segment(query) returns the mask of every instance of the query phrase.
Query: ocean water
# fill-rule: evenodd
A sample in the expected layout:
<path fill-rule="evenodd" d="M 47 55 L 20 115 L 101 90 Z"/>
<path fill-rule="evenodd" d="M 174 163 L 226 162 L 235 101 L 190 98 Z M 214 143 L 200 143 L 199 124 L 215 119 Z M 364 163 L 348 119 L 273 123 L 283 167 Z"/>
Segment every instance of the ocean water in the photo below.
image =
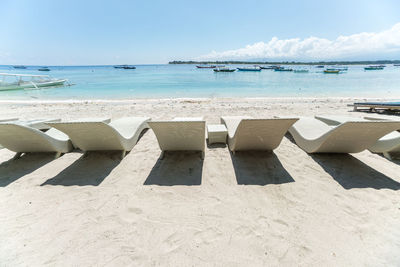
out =
<path fill-rule="evenodd" d="M 292 66 L 292 68 L 308 68 L 310 73 L 278 72 L 271 70 L 264 70 L 257 72 L 216 73 L 211 69 L 198 69 L 193 65 L 136 65 L 137 69 L 133 70 L 116 69 L 111 66 L 50 66 L 51 72 L 43 72 L 37 71 L 37 67 L 30 66 L 25 70 L 14 69 L 10 66 L 0 66 L 0 73 L 39 74 L 48 74 L 53 77 L 60 78 L 67 78 L 72 85 L 58 88 L 0 91 L 0 100 L 42 100 L 123 99 L 146 98 L 227 97 L 324 97 L 328 96 L 337 97 L 381 97 L 400 98 L 400 67 L 388 65 L 384 70 L 364 71 L 363 66 L 349 66 L 347 71 L 341 74 L 324 74 L 322 69 L 311 66 Z"/>

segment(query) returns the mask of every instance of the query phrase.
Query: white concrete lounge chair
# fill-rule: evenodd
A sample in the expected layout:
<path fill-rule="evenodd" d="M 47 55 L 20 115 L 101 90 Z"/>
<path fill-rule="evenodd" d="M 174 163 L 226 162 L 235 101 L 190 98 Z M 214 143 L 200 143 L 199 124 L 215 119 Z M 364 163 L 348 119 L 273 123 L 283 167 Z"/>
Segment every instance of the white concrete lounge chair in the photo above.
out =
<path fill-rule="evenodd" d="M 175 118 L 170 121 L 152 121 L 148 123 L 150 127 L 155 134 L 159 144 L 159 146 L 162 151 L 160 158 L 162 159 L 164 157 L 165 151 L 201 151 L 201 158 L 204 159 L 205 147 L 205 122 L 203 118 L 199 117 L 195 118 Z"/>
<path fill-rule="evenodd" d="M 381 121 L 377 122 L 369 121 L 362 121 L 355 119 L 351 121 L 347 121 L 337 126 L 331 126 L 315 118 L 309 117 L 300 117 L 299 121 L 294 124 L 289 130 L 299 147 L 309 153 L 357 153 L 369 148 L 377 142 L 382 137 L 400 127 L 400 122 L 395 122 Z"/>
<path fill-rule="evenodd" d="M 246 116 L 223 116 L 221 119 L 221 123 L 226 125 L 228 132 L 228 145 L 230 150 L 235 154 L 235 151 L 258 150 L 272 151 L 278 146 L 288 130 L 298 119 L 296 118 L 283 118 L 261 119 L 256 119 Z"/>
<path fill-rule="evenodd" d="M 0 125 L 0 144 L 4 147 L 12 151 L 16 152 L 14 159 L 19 158 L 23 153 L 36 152 L 56 152 L 56 159 L 63 153 L 69 152 L 72 148 L 71 143 L 67 135 L 55 129 L 51 129 L 46 132 L 43 132 L 37 129 L 31 127 L 23 123 L 15 122 L 2 122 Z"/>
<path fill-rule="evenodd" d="M 85 152 L 90 151 L 122 151 L 121 158 L 123 158 L 127 151 L 131 151 L 136 144 L 143 130 L 147 129 L 150 118 L 144 117 L 127 117 L 115 120 L 108 124 L 102 119 L 89 119 L 77 121 L 47 123 L 51 126 L 63 132 L 69 136 L 74 146 Z"/>
<path fill-rule="evenodd" d="M 400 153 L 400 133 L 396 130 L 400 130 L 400 125 L 399 128 L 382 137 L 378 140 L 372 145 L 368 148 L 371 152 L 376 153 L 382 153 L 386 158 L 390 159 L 392 158 L 391 153 Z M 322 115 L 320 116 L 316 116 L 316 118 L 330 125 L 338 125 L 344 123 L 348 121 L 355 121 L 353 120 L 368 122 L 368 121 L 375 122 L 384 121 L 388 122 L 391 121 L 386 118 L 379 120 L 379 118 L 373 117 L 369 119 L 361 118 L 356 118 L 348 116 L 326 115 Z M 396 122 L 395 120 L 391 122 Z"/>

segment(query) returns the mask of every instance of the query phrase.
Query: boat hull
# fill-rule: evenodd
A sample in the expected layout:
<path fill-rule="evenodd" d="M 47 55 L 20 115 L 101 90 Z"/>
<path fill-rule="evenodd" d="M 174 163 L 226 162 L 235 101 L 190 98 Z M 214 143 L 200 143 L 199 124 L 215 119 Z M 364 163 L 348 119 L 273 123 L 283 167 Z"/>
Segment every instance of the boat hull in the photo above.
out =
<path fill-rule="evenodd" d="M 382 70 L 385 68 L 381 67 L 365 67 L 364 70 Z"/>
<path fill-rule="evenodd" d="M 251 69 L 241 68 L 237 68 L 238 71 L 253 71 L 254 73 L 254 71 L 258 72 L 262 70 L 260 69 Z"/>
<path fill-rule="evenodd" d="M 324 73 L 327 74 L 339 74 L 340 71 L 338 70 L 325 70 Z"/>
<path fill-rule="evenodd" d="M 214 72 L 227 72 L 228 73 L 236 71 L 235 69 L 214 69 Z"/>
<path fill-rule="evenodd" d="M 57 80 L 45 82 L 40 82 L 32 84 L 33 83 L 26 83 L 19 85 L 0 86 L 0 91 L 18 90 L 27 89 L 35 89 L 36 87 L 39 88 L 52 87 L 63 86 L 67 80 L 63 79 L 64 80 Z"/>

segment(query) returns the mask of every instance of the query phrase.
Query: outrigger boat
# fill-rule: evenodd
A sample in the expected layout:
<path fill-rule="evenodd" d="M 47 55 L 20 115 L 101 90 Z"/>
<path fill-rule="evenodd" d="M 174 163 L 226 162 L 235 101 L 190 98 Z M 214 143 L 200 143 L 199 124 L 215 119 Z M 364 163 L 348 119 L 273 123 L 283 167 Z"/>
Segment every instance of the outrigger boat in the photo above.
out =
<path fill-rule="evenodd" d="M 47 67 L 41 67 L 43 68 L 39 68 L 38 71 L 49 71 L 51 70 Z"/>
<path fill-rule="evenodd" d="M 280 68 L 280 66 L 275 65 L 271 65 L 269 66 L 260 66 L 261 69 L 273 69 L 271 70 L 278 68 Z"/>
<path fill-rule="evenodd" d="M 295 68 L 294 73 L 307 73 L 310 71 L 306 69 L 296 69 Z"/>
<path fill-rule="evenodd" d="M 67 81 L 67 79 L 62 79 L 52 78 L 47 75 L 26 75 L 18 74 L 0 73 L 0 91 L 10 90 L 29 89 L 37 89 L 43 87 L 52 87 L 63 86 Z"/>
<path fill-rule="evenodd" d="M 293 69 L 281 67 L 277 68 L 275 68 L 274 71 L 278 71 L 287 72 L 293 71 Z"/>
<path fill-rule="evenodd" d="M 114 68 L 119 69 L 136 69 L 136 67 L 131 65 L 117 65 L 115 66 L 114 67 Z"/>
<path fill-rule="evenodd" d="M 338 69 L 328 69 L 324 70 L 324 73 L 327 74 L 339 74 L 340 72 L 340 70 Z"/>
<path fill-rule="evenodd" d="M 232 69 L 225 67 L 221 68 L 216 68 L 215 67 L 214 72 L 235 72 L 236 70 L 237 69 Z"/>
<path fill-rule="evenodd" d="M 21 65 L 16 65 L 14 66 L 13 67 L 13 68 L 18 69 L 25 69 L 28 67 Z"/>
<path fill-rule="evenodd" d="M 372 66 L 364 67 L 364 70 L 383 70 L 385 66 L 381 65 L 376 65 L 378 66 Z"/>
<path fill-rule="evenodd" d="M 259 67 L 241 67 L 236 69 L 239 71 L 261 71 L 261 68 Z"/>
<path fill-rule="evenodd" d="M 196 65 L 196 68 L 203 69 L 213 69 L 218 67 L 215 65 Z M 220 67 L 225 67 L 223 66 L 217 66 Z"/>

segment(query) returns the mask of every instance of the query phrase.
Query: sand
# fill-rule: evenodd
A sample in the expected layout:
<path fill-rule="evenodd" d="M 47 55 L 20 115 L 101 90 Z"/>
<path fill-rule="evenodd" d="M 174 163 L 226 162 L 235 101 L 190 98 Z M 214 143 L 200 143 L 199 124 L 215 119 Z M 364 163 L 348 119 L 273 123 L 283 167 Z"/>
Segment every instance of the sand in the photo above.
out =
<path fill-rule="evenodd" d="M 54 160 L 51 154 L 28 154 L 15 161 L 10 160 L 14 153 L 5 149 L 0 149 L 0 266 L 7 266 L 197 266 L 395 266 L 400 264 L 400 161 L 390 161 L 379 155 L 366 151 L 357 154 L 335 155 L 309 155 L 296 146 L 288 134 L 274 153 L 258 152 L 238 152 L 234 157 L 223 144 L 207 148 L 205 160 L 201 161 L 198 153 L 167 153 L 163 161 L 159 159 L 160 151 L 154 134 L 150 129 L 142 138 L 130 153 L 121 161 L 115 153 L 91 153 L 83 159 L 81 151 L 74 151 Z M 155 119 L 169 119 L 175 116 L 204 116 L 208 123 L 217 123 L 221 115 L 251 115 L 257 117 L 270 117 L 276 115 L 346 114 L 352 116 L 361 115 L 345 105 L 362 99 L 339 98 L 329 99 L 296 98 L 264 99 L 188 99 L 160 100 L 154 99 L 122 101 L 2 102 L 0 106 L 2 117 L 20 117 L 26 119 L 41 117 L 59 117 L 65 119 L 92 117 L 150 116 Z"/>

